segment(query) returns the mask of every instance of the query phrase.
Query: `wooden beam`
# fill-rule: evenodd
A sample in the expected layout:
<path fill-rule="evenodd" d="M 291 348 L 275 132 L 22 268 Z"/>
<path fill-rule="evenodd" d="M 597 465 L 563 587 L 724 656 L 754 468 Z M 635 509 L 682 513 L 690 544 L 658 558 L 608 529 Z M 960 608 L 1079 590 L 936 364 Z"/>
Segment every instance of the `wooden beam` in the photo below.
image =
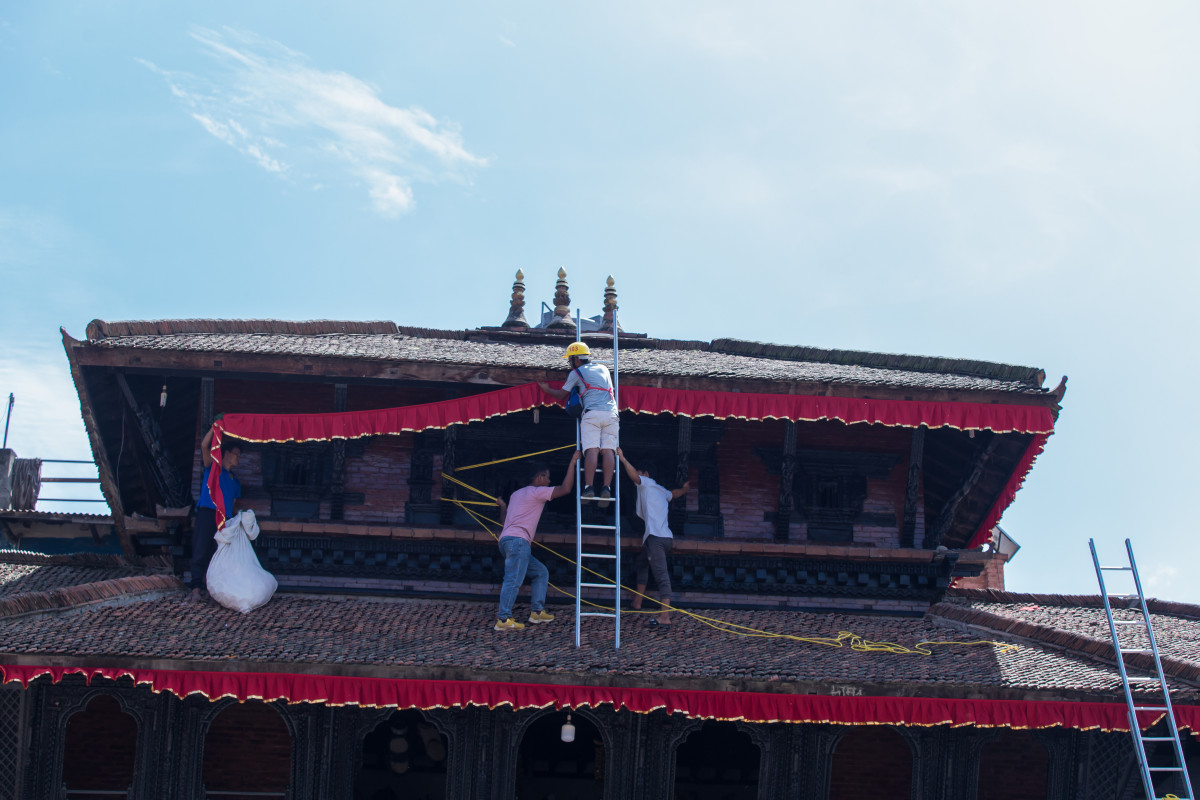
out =
<path fill-rule="evenodd" d="M 68 360 L 70 372 L 80 400 L 81 412 L 99 477 L 101 490 L 107 502 L 125 555 L 132 558 L 138 556 L 131 536 L 123 525 L 124 512 L 112 466 L 99 431 L 94 409 L 94 402 L 77 356 L 84 350 L 83 345 L 61 329 L 63 344 Z"/>
<path fill-rule="evenodd" d="M 690 455 L 692 444 L 692 418 L 683 416 L 678 416 L 677 421 L 675 487 L 679 487 L 688 480 L 690 469 Z M 682 532 L 686 523 L 687 515 L 687 496 L 681 496 L 670 504 L 669 515 L 669 525 L 675 532 Z"/>
<path fill-rule="evenodd" d="M 134 397 L 125 377 L 121 372 L 116 372 L 115 378 L 129 408 L 138 420 L 138 430 L 151 457 L 150 462 L 153 481 L 161 495 L 164 506 L 174 507 L 182 506 L 186 501 L 186 493 L 183 488 L 183 482 L 168 458 L 161 440 L 161 433 L 156 422 Z"/>
<path fill-rule="evenodd" d="M 983 475 L 989 461 L 1002 440 L 1001 436 L 993 434 L 989 442 L 974 458 L 971 471 L 959 488 L 948 500 L 933 527 L 927 526 L 923 544 L 926 549 L 934 549 L 939 545 L 953 523 L 957 511 L 963 500 L 975 487 Z"/>
<path fill-rule="evenodd" d="M 915 539 L 916 519 L 918 504 L 926 427 L 917 427 L 912 433 L 901 537 L 901 547 L 913 547 Z"/>

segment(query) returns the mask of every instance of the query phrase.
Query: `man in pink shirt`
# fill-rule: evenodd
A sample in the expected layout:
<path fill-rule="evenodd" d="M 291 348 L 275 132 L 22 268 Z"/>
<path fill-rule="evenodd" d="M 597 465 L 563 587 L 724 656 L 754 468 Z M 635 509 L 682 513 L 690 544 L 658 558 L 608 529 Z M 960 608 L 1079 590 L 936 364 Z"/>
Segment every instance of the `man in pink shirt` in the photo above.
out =
<path fill-rule="evenodd" d="M 513 492 L 507 505 L 502 499 L 498 499 L 503 527 L 499 540 L 499 547 L 505 559 L 504 577 L 501 590 L 498 616 L 494 629 L 498 631 L 521 630 L 526 626 L 513 618 L 513 608 L 519 589 L 528 573 L 532 574 L 530 623 L 538 624 L 552 621 L 555 617 L 544 609 L 549 577 L 548 568 L 531 554 L 531 545 L 546 502 L 567 495 L 574 489 L 575 465 L 581 455 L 577 450 L 571 457 L 563 481 L 559 486 L 551 487 L 549 468 L 539 462 L 531 468 L 530 485 Z"/>

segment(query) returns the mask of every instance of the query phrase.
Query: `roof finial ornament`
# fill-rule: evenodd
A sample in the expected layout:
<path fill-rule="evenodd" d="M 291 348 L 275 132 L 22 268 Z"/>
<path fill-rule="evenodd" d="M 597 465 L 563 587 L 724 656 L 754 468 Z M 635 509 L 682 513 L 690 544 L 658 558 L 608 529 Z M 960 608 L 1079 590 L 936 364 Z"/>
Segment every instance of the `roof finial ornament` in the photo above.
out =
<path fill-rule="evenodd" d="M 528 329 L 529 325 L 524 316 L 525 300 L 524 296 L 525 286 L 523 273 L 519 268 L 516 273 L 512 289 L 510 308 L 507 319 L 502 324 L 501 328 L 514 329 Z"/>
<path fill-rule="evenodd" d="M 575 330 L 575 324 L 570 314 L 570 301 L 569 292 L 565 269 L 560 267 L 556 284 L 556 291 L 554 297 L 554 313 L 555 317 L 547 326 L 547 330 Z"/>
<path fill-rule="evenodd" d="M 617 293 L 614 286 L 614 279 L 610 274 L 606 281 L 606 287 L 604 292 L 603 315 L 603 321 L 599 330 L 612 333 L 613 327 L 613 322 L 618 308 L 617 297 Z M 617 332 L 619 333 L 623 330 L 618 321 L 617 326 Z"/>

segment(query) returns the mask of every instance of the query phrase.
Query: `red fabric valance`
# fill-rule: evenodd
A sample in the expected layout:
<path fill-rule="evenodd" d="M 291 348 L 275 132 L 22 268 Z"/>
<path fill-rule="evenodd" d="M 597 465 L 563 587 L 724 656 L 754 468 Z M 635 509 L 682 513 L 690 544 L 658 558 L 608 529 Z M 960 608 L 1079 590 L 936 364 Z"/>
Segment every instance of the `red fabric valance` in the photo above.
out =
<path fill-rule="evenodd" d="M 209 699 L 228 698 L 396 708 L 463 708 L 467 706 L 526 708 L 570 708 L 608 706 L 643 714 L 661 709 L 695 718 L 769 723 L 774 722 L 923 726 L 942 725 L 1031 729 L 1060 727 L 1084 730 L 1129 731 L 1126 707 L 1123 703 L 1028 701 L 902 697 L 856 697 L 488 682 L 390 679 L 295 674 L 218 672 L 12 665 L 0 667 L 6 682 L 28 683 L 44 675 L 57 682 L 66 675 L 79 674 L 86 678 L 131 679 L 134 683 L 179 696 L 201 695 Z M 1200 732 L 1200 706 L 1174 706 L 1178 727 Z M 1138 723 L 1145 729 L 1160 720 L 1162 713 L 1141 712 Z"/>
<path fill-rule="evenodd" d="M 1053 429 L 1054 420 L 1049 408 L 1037 406 L 869 399 L 667 389 L 627 385 L 619 390 L 620 409 L 637 413 L 752 420 L 838 421 L 850 424 L 864 423 L 898 427 L 949 427 L 965 430 L 989 430 L 999 433 L 1016 432 L 1038 434 L 1023 463 L 1025 469 L 1015 474 L 975 539 L 985 539 L 1013 496 Z M 446 401 L 376 410 L 319 414 L 228 414 L 215 424 L 210 453 L 219 464 L 222 435 L 254 442 L 297 442 L 355 438 L 445 428 L 453 424 L 465 424 L 543 406 L 560 404 L 531 383 Z M 217 470 L 211 472 L 208 484 L 218 510 L 218 526 L 224 525 Z"/>

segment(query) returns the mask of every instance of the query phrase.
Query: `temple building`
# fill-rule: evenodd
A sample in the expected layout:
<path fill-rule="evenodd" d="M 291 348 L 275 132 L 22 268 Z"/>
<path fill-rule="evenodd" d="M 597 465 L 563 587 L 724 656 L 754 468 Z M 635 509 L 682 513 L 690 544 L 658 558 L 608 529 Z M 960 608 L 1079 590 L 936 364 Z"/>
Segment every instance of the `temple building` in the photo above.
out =
<path fill-rule="evenodd" d="M 61 333 L 110 516 L 79 522 L 27 510 L 0 510 L 9 548 L 0 557 L 0 798 L 224 798 L 750 800 L 1137 798 L 1142 790 L 1101 598 L 1005 592 L 1004 568 L 1015 547 L 997 525 L 1054 433 L 1066 380 L 1049 389 L 1041 369 L 967 360 L 835 350 L 734 340 L 682 341 L 624 329 L 613 279 L 595 290 L 595 315 L 577 325 L 565 272 L 559 271 L 550 311 L 529 322 L 522 273 L 488 326 L 438 331 L 383 322 L 240 320 L 92 321 L 83 340 Z M 575 440 L 573 420 L 535 382 L 564 380 L 563 349 L 579 335 L 600 359 L 612 360 L 615 327 L 623 451 L 666 487 L 692 486 L 670 506 L 675 623 L 668 631 L 623 614 L 619 649 L 611 620 L 588 617 L 574 646 L 575 503 L 569 496 L 548 503 L 538 530 L 556 621 L 517 632 L 492 631 L 503 564 L 481 495 L 505 496 L 526 483 L 526 454 L 548 461 L 557 483 Z M 222 434 L 243 444 L 237 475 L 261 529 L 254 550 L 281 587 L 269 604 L 246 615 L 188 598 L 182 579 L 202 474 L 200 441 L 219 416 Z M 1179 722 L 1190 731 L 1200 722 L 1200 606 L 1150 601 Z M 36 553 L 21 532 L 58 525 L 93 525 L 91 553 Z M 641 534 L 633 484 L 621 478 L 622 581 L 629 586 Z M 612 591 L 584 590 L 587 603 L 611 605 Z M 1200 745 L 1188 734 L 1185 754 L 1200 765 Z M 121 553 L 100 552 L 108 529 Z"/>

